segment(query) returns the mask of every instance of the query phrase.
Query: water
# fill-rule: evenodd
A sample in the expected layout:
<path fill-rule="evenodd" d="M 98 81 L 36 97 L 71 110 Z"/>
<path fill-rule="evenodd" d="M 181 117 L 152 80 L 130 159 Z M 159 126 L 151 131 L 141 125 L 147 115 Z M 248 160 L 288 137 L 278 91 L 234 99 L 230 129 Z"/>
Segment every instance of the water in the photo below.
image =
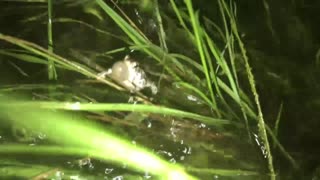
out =
<path fill-rule="evenodd" d="M 281 179 L 319 179 L 319 147 L 315 146 L 320 138 L 316 128 L 319 126 L 319 71 L 317 55 L 319 53 L 318 14 L 320 4 L 316 2 L 280 1 L 282 2 L 269 2 L 270 10 L 269 15 L 265 10 L 262 3 L 237 2 L 237 7 L 239 28 L 246 46 L 255 77 L 263 111 L 267 123 L 270 127 L 274 127 L 281 102 L 283 107 L 278 133 L 278 138 L 281 143 L 300 165 L 296 171 L 285 157 L 276 149 L 272 149 L 276 171 Z M 179 163 L 199 168 L 189 170 L 203 179 L 258 179 L 268 179 L 265 156 L 263 149 L 264 144 L 250 143 L 246 131 L 242 131 L 228 127 L 221 129 L 168 116 L 165 117 L 153 114 L 144 115 L 115 112 L 106 117 L 94 116 L 96 121 L 114 129 L 115 133 L 120 133 L 127 139 L 138 145 L 143 145 L 173 164 Z M 127 55 L 127 51 L 109 56 L 95 56 L 99 53 L 125 46 L 123 42 L 105 35 L 78 23 L 61 23 L 54 23 L 54 51 L 58 54 L 68 57 L 72 57 L 67 49 L 73 48 L 88 52 L 89 57 L 107 67 Z M 46 4 L 36 3 L 0 2 L 1 13 L 0 20 L 1 33 L 19 37 L 46 47 L 46 25 L 41 22 L 46 22 L 46 17 L 40 17 L 34 21 L 27 19 L 46 12 Z M 70 161 L 71 157 L 50 157 L 48 161 L 38 157 L 22 156 L 23 164 L 41 164 L 41 168 L 48 167 L 64 167 L 65 174 L 90 178 L 119 179 L 141 178 L 146 179 L 155 178 L 148 172 L 138 173 L 128 169 L 125 164 L 119 167 L 93 159 L 79 165 L 78 160 L 84 157 L 72 157 L 75 161 Z M 117 91 L 95 83 L 85 83 L 86 77 L 63 70 L 58 70 L 59 82 L 67 87 L 60 90 L 57 96 L 60 100 L 81 98 L 89 102 L 93 99 L 102 102 L 127 102 L 131 94 Z M 180 89 L 170 84 L 170 80 L 162 80 L 159 95 L 153 96 L 153 102 L 213 117 L 216 114 L 201 101 L 196 100 L 200 98 L 184 89 Z M 8 57 L 1 57 L 1 70 L 4 74 L 0 79 L 3 85 L 47 82 L 45 66 L 13 60 L 14 64 L 22 69 L 29 76 L 24 76 L 13 66 L 8 61 Z M 106 28 L 109 32 L 124 35 L 109 17 L 103 16 L 104 20 L 98 20 L 99 15 L 84 11 L 88 6 L 74 6 L 63 4 L 56 4 L 54 8 L 54 16 L 80 19 L 93 25 L 98 28 Z M 153 42 L 158 43 L 157 32 L 153 23 L 152 13 L 140 9 L 135 5 L 128 4 L 123 6 L 131 17 Z M 1 143 L 14 142 L 32 144 L 48 143 L 45 134 L 38 132 L 27 134 L 11 134 L 10 125 L 2 125 Z M 185 42 L 183 33 L 171 32 L 173 28 L 167 28 L 169 49 L 173 52 L 179 52 L 192 57 L 197 57 L 193 50 L 191 45 Z M 244 169 L 249 171 L 258 172 L 258 176 L 251 176 L 225 177 L 197 171 L 204 168 Z M 220 17 L 210 7 L 218 7 L 214 3 L 210 6 L 204 1 L 198 1 L 194 8 L 199 8 L 202 15 L 209 17 Z M 142 54 L 136 51 L 135 57 L 141 59 L 143 68 L 150 68 L 152 72 L 157 72 L 161 74 L 161 67 Z M 250 92 L 247 83 L 245 71 L 241 69 L 242 63 L 240 58 L 238 73 L 243 89 Z M 30 94 L 35 98 L 43 100 L 47 98 L 46 91 L 33 89 L 23 93 Z M 168 14 L 168 19 L 164 25 L 172 25 L 173 14 Z M 158 83 L 160 77 L 147 72 L 153 80 Z M 58 179 L 62 176 L 57 170 L 54 176 Z M 6 48 L 13 48 L 7 44 L 0 42 Z M 166 11 L 167 6 L 163 3 L 162 8 Z M 130 120 L 121 121 L 125 117 Z M 218 45 L 223 43 L 218 39 Z M 111 119 L 117 117 L 117 122 Z M 145 94 L 152 96 L 150 92 Z"/>

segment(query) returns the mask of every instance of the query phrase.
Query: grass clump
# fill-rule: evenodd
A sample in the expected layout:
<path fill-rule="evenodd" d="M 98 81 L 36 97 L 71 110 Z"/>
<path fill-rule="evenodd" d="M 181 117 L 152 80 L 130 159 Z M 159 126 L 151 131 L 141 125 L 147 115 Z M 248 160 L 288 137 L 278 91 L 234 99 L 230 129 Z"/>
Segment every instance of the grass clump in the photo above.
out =
<path fill-rule="evenodd" d="M 228 177 L 233 176 L 246 176 L 254 178 L 265 170 L 260 166 L 259 154 L 254 149 L 254 141 L 251 137 L 252 132 L 258 131 L 263 144 L 260 148 L 266 148 L 268 163 L 268 171 L 274 179 L 275 175 L 267 134 L 267 130 L 285 155 L 294 163 L 292 159 L 265 125 L 255 84 L 244 45 L 239 35 L 234 4 L 218 0 L 215 7 L 220 10 L 221 26 L 196 11 L 191 0 L 186 0 L 181 4 L 170 0 L 167 7 L 161 5 L 157 0 L 146 4 L 156 8 L 155 12 L 151 12 L 149 7 L 144 10 L 151 15 L 151 27 L 156 26 L 156 37 L 151 37 L 140 28 L 145 24 L 137 24 L 137 20 L 131 18 L 121 6 L 127 6 L 131 1 L 119 3 L 110 0 L 109 4 L 102 0 L 96 0 L 95 2 L 79 1 L 67 1 L 57 5 L 48 0 L 48 34 L 48 49 L 27 40 L 0 33 L 0 39 L 10 44 L 0 50 L 0 54 L 4 57 L 21 60 L 22 63 L 45 64 L 48 68 L 48 80 L 43 83 L 27 83 L 5 86 L 0 89 L 1 97 L 1 117 L 11 126 L 20 126 L 28 130 L 45 133 L 48 137 L 44 146 L 37 141 L 35 148 L 20 144 L 3 144 L 0 153 L 13 154 L 31 154 L 35 156 L 43 154 L 67 156 L 74 155 L 79 157 L 88 156 L 119 167 L 124 162 L 130 167 L 120 169 L 135 177 L 151 174 L 158 178 L 179 179 L 207 178 L 216 175 Z M 115 62 L 113 58 L 126 55 L 128 47 L 141 57 L 141 65 L 152 80 L 157 82 L 160 92 L 154 96 L 145 91 L 134 93 L 136 100 L 133 104 L 127 102 L 131 94 L 126 89 L 109 78 L 104 79 L 98 76 L 99 71 L 88 64 L 95 63 L 94 67 L 104 63 L 110 66 Z M 62 38 L 61 46 L 66 48 L 59 49 L 59 38 L 53 42 L 54 27 L 80 26 L 99 37 L 96 43 L 105 44 L 104 39 L 112 38 L 107 43 L 108 47 L 96 47 L 100 50 L 86 50 L 68 45 L 65 41 L 70 39 Z M 66 8 L 85 9 L 82 13 L 89 14 L 96 24 L 89 23 L 84 20 L 51 14 L 54 5 Z M 241 88 L 240 77 L 237 73 L 236 61 L 239 54 L 244 61 L 246 72 L 254 101 L 250 99 L 245 90 Z M 170 44 L 171 32 L 181 31 L 185 44 L 192 47 L 184 54 L 184 44 L 177 48 Z M 214 27 L 220 38 L 214 39 L 211 32 L 202 24 L 203 20 Z M 176 158 L 168 150 L 159 150 L 157 143 L 175 147 Z M 256 156 L 248 160 L 239 153 L 242 148 L 247 151 L 254 152 Z M 134 145 L 128 140 L 134 137 L 140 140 L 140 144 Z M 171 21 L 178 22 L 179 26 L 164 26 Z M 158 152 L 158 156 L 141 146 L 145 146 Z M 121 46 L 111 46 L 112 41 L 121 42 Z M 179 165 L 162 160 L 171 157 L 170 162 L 179 161 Z M 142 21 L 139 11 L 135 8 L 138 20 Z M 207 162 L 197 166 L 202 159 L 207 159 Z M 32 16 L 28 18 L 32 21 L 40 21 Z M 55 84 L 48 84 L 49 80 L 56 80 Z M 225 162 L 225 158 L 232 163 L 232 167 Z M 31 175 L 22 172 L 21 176 Z M 23 94 L 23 98 L 14 97 Z M 71 116 L 77 114 L 76 119 Z M 22 122 L 20 116 L 25 117 Z M 192 154 L 190 148 L 195 150 Z M 67 171 L 68 167 L 61 170 Z"/>

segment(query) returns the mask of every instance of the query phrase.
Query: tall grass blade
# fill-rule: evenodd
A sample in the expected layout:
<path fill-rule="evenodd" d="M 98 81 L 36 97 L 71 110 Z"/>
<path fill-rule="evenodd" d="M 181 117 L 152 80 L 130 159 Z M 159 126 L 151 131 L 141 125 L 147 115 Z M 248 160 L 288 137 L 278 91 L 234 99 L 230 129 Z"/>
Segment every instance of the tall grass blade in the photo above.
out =
<path fill-rule="evenodd" d="M 47 4 L 48 8 L 48 19 L 47 24 L 48 46 L 48 50 L 49 52 L 53 52 L 53 46 L 52 29 L 52 8 L 53 8 L 52 4 L 52 0 L 48 0 Z M 54 63 L 55 62 L 50 59 L 48 59 L 48 76 L 49 80 L 57 80 L 57 74 Z"/>
<path fill-rule="evenodd" d="M 275 137 L 279 136 L 278 135 L 279 125 L 281 118 L 283 107 L 283 102 L 281 102 L 277 116 L 275 123 L 274 132 Z"/>
<path fill-rule="evenodd" d="M 207 83 L 207 87 L 209 91 L 209 93 L 211 97 L 212 104 L 217 104 L 216 101 L 213 90 L 210 75 L 210 71 L 207 64 L 209 60 L 206 60 L 205 50 L 204 48 L 201 31 L 200 29 L 200 25 L 197 18 L 196 19 L 195 13 L 193 9 L 191 0 L 186 0 L 184 1 L 187 7 L 192 25 L 196 42 L 196 43 L 200 57 L 204 71 Z M 220 118 L 220 114 L 219 111 L 217 111 L 217 114 Z M 217 106 L 213 108 L 217 110 Z"/>
<path fill-rule="evenodd" d="M 77 111 L 91 111 L 95 112 L 106 111 L 129 111 L 145 113 L 152 113 L 166 115 L 174 116 L 182 118 L 188 118 L 197 121 L 216 126 L 222 126 L 227 124 L 236 126 L 241 128 L 241 124 L 232 121 L 204 116 L 193 113 L 165 107 L 153 105 L 140 104 L 136 104 L 102 103 L 95 104 L 89 103 L 85 103 L 73 102 L 75 103 L 67 102 L 58 102 L 36 101 L 13 101 L 8 106 L 24 108 L 31 107 L 35 108 L 48 109 L 68 110 Z"/>
<path fill-rule="evenodd" d="M 78 72 L 89 77 L 97 79 L 102 82 L 116 89 L 120 90 L 124 90 L 124 89 L 111 81 L 107 79 L 103 79 L 96 75 L 98 74 L 89 69 L 79 64 L 72 61 L 68 60 L 49 51 L 33 43 L 26 41 L 13 37 L 5 35 L 4 35 L 0 33 L 0 39 L 16 45 L 21 47 L 22 48 L 42 57 L 49 59 L 63 66 L 68 69 L 72 69 L 73 71 Z"/>
<path fill-rule="evenodd" d="M 159 177 L 167 179 L 172 179 L 179 178 L 189 180 L 194 180 L 195 178 L 189 175 L 178 165 L 167 162 L 161 159 L 146 149 L 133 144 L 129 141 L 120 138 L 115 134 L 110 133 L 106 129 L 91 122 L 86 121 L 86 119 L 74 116 L 74 115 L 52 110 L 50 107 L 46 110 L 37 105 L 28 107 L 24 105 L 24 109 L 7 105 L 16 102 L 12 98 L 5 95 L 0 96 L 0 112 L 1 120 L 4 121 L 3 119 L 9 120 L 15 124 L 38 131 L 45 132 L 48 138 L 58 144 L 60 146 L 26 146 L 16 145 L 1 146 L 0 152 L 8 154 L 9 153 L 19 153 L 46 154 L 58 154 L 91 156 L 101 160 L 118 164 L 126 163 L 130 169 L 142 172 L 147 171 Z M 23 121 L 21 121 L 21 117 L 24 117 Z"/>
<path fill-rule="evenodd" d="M 229 54 L 230 62 L 231 62 L 232 74 L 225 60 L 221 62 L 222 69 L 226 72 L 231 86 L 236 96 L 236 102 L 238 103 L 242 113 L 244 121 L 246 126 L 249 139 L 251 139 L 249 124 L 246 112 L 244 107 L 243 106 L 242 100 L 239 94 L 241 94 L 239 92 L 240 88 L 236 71 L 235 62 L 234 63 L 235 58 L 234 43 L 234 37 L 227 24 L 227 19 L 225 12 L 226 12 L 230 20 L 229 21 L 235 20 L 235 14 L 232 13 L 232 6 L 229 7 L 229 9 L 223 7 L 223 6 L 219 0 L 218 3 L 221 14 L 225 30 L 225 34 L 227 46 L 227 49 Z"/>
<path fill-rule="evenodd" d="M 262 111 L 260 103 L 259 96 L 257 92 L 255 83 L 254 76 L 253 76 L 247 55 L 246 50 L 238 32 L 237 25 L 235 20 L 234 17 L 230 16 L 231 29 L 236 38 L 239 45 L 242 56 L 244 59 L 245 64 L 246 72 L 248 76 L 250 87 L 254 97 L 258 112 L 258 126 L 259 134 L 262 139 L 265 146 L 265 149 L 268 154 L 267 158 L 268 162 L 268 167 L 270 174 L 272 180 L 274 180 L 276 176 L 274 169 L 271 151 L 270 146 L 268 139 L 267 133 L 266 132 L 266 128 Z M 223 6 L 226 11 L 230 10 L 229 9 L 227 5 L 224 0 L 219 0 L 219 1 Z"/>
<path fill-rule="evenodd" d="M 163 59 L 167 58 L 171 59 L 171 57 L 167 56 L 166 53 L 159 47 L 153 44 L 145 37 L 134 28 L 128 23 L 111 8 L 102 0 L 96 0 L 97 4 L 112 18 L 115 22 L 128 36 L 134 43 L 135 45 L 142 46 L 146 46 L 146 44 L 148 48 L 144 48 L 143 50 L 145 53 L 149 55 L 162 64 L 165 68 L 175 79 L 180 81 L 181 79 L 168 65 L 163 62 Z M 164 58 L 164 54 L 166 55 L 165 57 Z"/>

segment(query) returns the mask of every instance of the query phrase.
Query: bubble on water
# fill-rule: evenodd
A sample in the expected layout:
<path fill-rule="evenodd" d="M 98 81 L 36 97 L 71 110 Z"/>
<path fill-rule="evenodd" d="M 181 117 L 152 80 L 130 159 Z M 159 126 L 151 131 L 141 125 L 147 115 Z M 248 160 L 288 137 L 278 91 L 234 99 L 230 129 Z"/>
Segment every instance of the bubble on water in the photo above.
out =
<path fill-rule="evenodd" d="M 82 159 L 78 160 L 78 166 L 81 168 L 87 167 L 91 170 L 95 168 L 94 167 L 93 163 L 92 163 L 90 158 L 84 158 L 86 159 Z"/>
<path fill-rule="evenodd" d="M 264 158 L 267 158 L 268 156 L 268 151 L 267 151 L 265 146 L 261 141 L 258 135 L 254 133 L 253 134 L 254 138 L 256 143 L 260 148 L 262 154 Z"/>
<path fill-rule="evenodd" d="M 177 136 L 176 134 L 178 131 L 178 129 L 174 127 L 171 127 L 170 129 L 170 133 L 171 135 L 174 139 L 174 141 Z"/>
<path fill-rule="evenodd" d="M 121 176 L 117 176 L 113 178 L 111 179 L 113 180 L 123 180 L 124 178 L 124 177 L 120 175 Z"/>
<path fill-rule="evenodd" d="M 55 179 L 58 180 L 62 180 L 63 178 L 64 173 L 61 171 L 56 171 L 55 174 Z"/>
<path fill-rule="evenodd" d="M 198 127 L 201 128 L 205 128 L 207 126 L 203 123 L 200 123 Z"/>
<path fill-rule="evenodd" d="M 180 160 L 182 161 L 185 160 L 185 156 L 180 156 Z"/>
<path fill-rule="evenodd" d="M 187 99 L 190 101 L 194 102 L 199 105 L 204 103 L 201 101 L 203 100 L 199 99 L 199 97 L 189 94 L 188 96 L 187 94 Z"/>
<path fill-rule="evenodd" d="M 44 140 L 47 136 L 47 135 L 41 132 L 38 133 L 38 137 L 40 140 Z"/>
<path fill-rule="evenodd" d="M 72 175 L 74 176 L 70 176 L 70 180 L 80 180 L 81 178 L 77 175 Z"/>
<path fill-rule="evenodd" d="M 174 164 L 176 163 L 176 162 L 175 158 L 172 158 L 168 161 Z"/>
<path fill-rule="evenodd" d="M 133 140 L 130 142 L 134 145 L 136 145 L 138 143 L 134 140 Z"/>
<path fill-rule="evenodd" d="M 66 107 L 69 108 L 71 108 L 73 110 L 80 110 L 80 106 L 81 106 L 80 102 L 77 102 L 73 103 L 66 103 Z"/>
<path fill-rule="evenodd" d="M 105 170 L 105 174 L 109 174 L 113 172 L 114 169 L 112 168 L 106 168 Z"/>
<path fill-rule="evenodd" d="M 151 128 L 152 127 L 152 123 L 149 121 L 147 121 L 147 128 Z"/>
<path fill-rule="evenodd" d="M 90 163 L 89 165 L 89 169 L 92 170 L 94 169 L 94 167 L 93 163 Z"/>
<path fill-rule="evenodd" d="M 262 152 L 264 158 L 267 158 L 268 156 L 268 151 L 267 151 L 265 146 L 260 146 L 260 148 Z"/>
<path fill-rule="evenodd" d="M 192 150 L 192 148 L 190 147 L 185 147 L 183 151 L 181 151 L 185 154 L 191 154 Z"/>
<path fill-rule="evenodd" d="M 147 172 L 145 172 L 143 177 L 146 179 L 150 179 L 152 176 L 148 173 L 150 172 L 145 171 Z"/>
<path fill-rule="evenodd" d="M 173 155 L 169 152 L 163 150 L 159 150 L 158 149 L 157 154 L 164 154 L 169 156 L 170 157 Z"/>
<path fill-rule="evenodd" d="M 186 154 L 188 150 L 186 146 L 182 152 Z"/>
<path fill-rule="evenodd" d="M 126 169 L 127 167 L 127 163 L 123 163 L 122 166 L 122 168 Z"/>

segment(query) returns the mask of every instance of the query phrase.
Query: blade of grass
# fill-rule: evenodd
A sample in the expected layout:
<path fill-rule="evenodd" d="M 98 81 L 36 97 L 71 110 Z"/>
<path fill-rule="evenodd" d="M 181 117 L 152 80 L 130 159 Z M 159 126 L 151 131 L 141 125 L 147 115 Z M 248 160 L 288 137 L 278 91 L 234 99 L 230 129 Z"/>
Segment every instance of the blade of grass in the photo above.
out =
<path fill-rule="evenodd" d="M 186 0 L 184 1 L 187 7 L 192 25 L 194 33 L 195 39 L 196 39 L 196 43 L 200 57 L 204 71 L 207 83 L 207 87 L 209 91 L 209 93 L 211 97 L 212 104 L 217 104 L 216 101 L 213 91 L 212 84 L 211 85 L 210 71 L 209 71 L 205 55 L 202 38 L 200 32 L 201 34 L 200 26 L 197 19 L 196 18 L 195 13 L 193 9 L 191 0 Z M 217 113 L 219 118 L 221 116 L 218 110 Z M 217 109 L 218 109 L 217 106 L 212 108 Z"/>
<path fill-rule="evenodd" d="M 223 64 L 221 64 L 222 68 L 227 75 L 232 88 L 236 96 L 236 102 L 238 103 L 242 113 L 244 121 L 246 126 L 249 139 L 251 139 L 251 135 L 250 130 L 248 119 L 246 114 L 245 109 L 243 106 L 242 100 L 240 97 L 239 92 L 240 88 L 236 71 L 235 63 L 234 61 L 235 57 L 234 42 L 234 38 L 228 27 L 225 12 L 227 13 L 229 18 L 235 20 L 235 18 L 234 14 L 230 13 L 229 14 L 229 9 L 227 10 L 223 7 L 220 1 L 218 1 L 219 8 L 221 13 L 224 26 L 225 30 L 225 34 L 227 46 L 227 49 L 229 54 L 230 62 L 231 62 L 232 74 L 231 72 L 226 62 L 227 61 L 222 61 Z M 232 11 L 232 7 L 230 7 L 231 13 Z"/>
<path fill-rule="evenodd" d="M 276 136 L 274 134 L 270 127 L 267 125 L 266 124 L 266 129 L 268 133 L 272 139 L 274 143 L 279 149 L 280 151 L 288 161 L 292 164 L 293 168 L 297 169 L 295 170 L 299 169 L 299 166 L 292 156 L 288 153 L 278 140 Z"/>
<path fill-rule="evenodd" d="M 191 65 L 197 69 L 201 72 L 203 72 L 203 67 L 198 63 L 194 60 L 189 57 L 186 56 L 182 54 L 171 53 L 170 55 L 175 58 L 177 58 L 183 60 Z"/>
<path fill-rule="evenodd" d="M 16 58 L 16 59 L 31 63 L 42 64 L 48 65 L 48 60 L 44 60 L 44 58 L 41 58 L 36 56 L 32 54 L 28 54 L 28 52 L 27 51 L 7 50 L 0 50 L 0 54 Z M 66 67 L 59 64 L 55 64 L 55 67 L 59 67 L 57 68 L 72 70 L 72 68 Z"/>
<path fill-rule="evenodd" d="M 176 58 L 183 60 L 187 62 L 197 69 L 202 72 L 203 71 L 203 67 L 194 60 L 188 57 L 181 54 L 173 54 L 169 54 Z M 254 112 L 250 107 L 251 107 L 251 104 L 246 104 L 251 102 L 250 101 L 248 97 L 242 92 L 240 90 L 240 96 L 246 101 L 241 103 L 245 106 L 244 109 L 245 113 L 249 115 L 251 117 L 256 118 L 256 116 Z M 238 103 L 237 99 L 237 95 L 219 78 L 217 78 L 217 82 L 220 88 L 235 101 Z M 237 117 L 236 115 L 235 117 Z"/>
<path fill-rule="evenodd" d="M 149 47 L 143 49 L 144 52 L 149 55 L 162 64 L 165 68 L 175 79 L 180 81 L 181 80 L 179 76 L 168 66 L 164 63 L 163 64 L 163 59 L 168 58 L 170 59 L 163 50 L 159 47 L 153 44 L 147 39 L 143 36 L 134 28 L 129 24 L 121 17 L 111 8 L 102 0 L 96 0 L 97 4 L 112 18 L 115 22 L 129 37 L 134 43 L 135 45 L 139 46 L 143 46 L 147 45 Z M 165 53 L 165 58 L 164 56 Z"/>
<path fill-rule="evenodd" d="M 278 133 L 279 125 L 282 113 L 283 107 L 283 102 L 281 102 L 277 116 L 274 129 L 274 134 L 276 138 L 278 135 Z M 275 144 L 274 145 L 275 147 Z"/>
<path fill-rule="evenodd" d="M 64 147 L 37 146 L 22 145 L 11 145 L 1 146 L 0 152 L 5 153 L 16 153 L 51 154 L 68 154 L 89 155 L 98 159 L 119 164 L 126 162 L 129 168 L 143 172 L 146 170 L 157 176 L 172 179 L 174 174 L 183 179 L 196 179 L 189 175 L 179 166 L 175 164 L 172 164 L 161 159 L 153 153 L 126 140 L 119 138 L 119 135 L 110 133 L 105 127 L 99 126 L 91 121 L 72 114 L 64 113 L 60 111 L 45 110 L 38 106 L 23 107 L 24 109 L 8 105 L 17 101 L 5 95 L 0 97 L 0 111 L 1 121 L 8 120 L 18 125 L 38 131 L 45 132 L 48 138 L 49 139 Z M 24 121 L 21 121 L 21 117 L 23 117 Z"/>
<path fill-rule="evenodd" d="M 29 51 L 35 54 L 45 58 L 50 59 L 55 62 L 69 69 L 71 69 L 76 72 L 78 72 L 89 77 L 91 77 L 97 79 L 102 82 L 116 89 L 120 90 L 124 90 L 124 89 L 111 81 L 107 79 L 103 79 L 101 78 L 95 73 L 83 66 L 72 61 L 70 61 L 47 50 L 33 43 L 26 41 L 13 37 L 5 35 L 4 35 L 0 33 L 0 39 L 11 43 L 21 47 L 24 49 Z"/>
<path fill-rule="evenodd" d="M 114 7 L 116 7 L 125 18 L 129 22 L 132 27 L 134 27 L 135 31 L 139 33 L 144 39 L 149 41 L 147 37 L 145 35 L 136 25 L 129 17 L 130 16 L 127 16 L 125 12 L 119 7 L 117 3 L 112 0 L 110 1 L 113 3 Z"/>
<path fill-rule="evenodd" d="M 102 0 L 96 0 L 96 1 L 101 8 L 113 19 L 116 23 L 135 43 L 140 45 L 145 44 L 147 43 L 147 39 L 145 38 L 138 32 L 133 28 L 122 18 L 113 10 Z"/>
<path fill-rule="evenodd" d="M 225 99 L 221 91 L 220 90 L 221 86 L 220 88 L 218 81 L 219 79 L 215 74 L 215 72 L 212 66 L 212 64 L 213 63 L 209 63 L 211 75 L 213 80 L 212 83 L 215 85 L 217 93 L 223 104 L 233 116 L 239 119 L 239 118 L 234 111 L 228 104 Z M 203 32 L 204 36 L 205 34 L 205 39 L 207 42 L 210 52 L 214 55 L 215 59 L 219 65 L 220 64 L 223 68 L 228 70 L 228 67 L 226 62 L 223 56 L 219 55 L 218 49 L 215 47 L 213 42 L 211 38 L 210 39 L 206 32 Z M 229 81 L 231 76 L 231 82 L 233 82 L 232 76 L 230 73 L 230 71 L 226 71 L 227 76 L 229 79 Z M 208 50 L 205 47 L 205 52 L 209 55 L 206 55 L 210 57 Z M 211 58 L 207 58 L 209 62 L 213 61 L 211 59 Z M 235 92 L 236 94 L 237 96 L 237 92 Z"/>
<path fill-rule="evenodd" d="M 101 29 L 98 28 L 93 25 L 87 23 L 83 21 L 78 20 L 70 18 L 66 18 L 62 17 L 61 18 L 57 18 L 53 19 L 52 23 L 77 23 L 87 27 L 95 31 L 104 35 L 110 36 L 114 38 L 122 41 L 128 44 L 132 43 L 127 39 L 116 35 L 112 33 L 105 30 Z"/>
<path fill-rule="evenodd" d="M 219 35 L 220 38 L 225 42 L 227 42 L 225 35 L 223 33 L 222 29 L 215 23 L 210 19 L 206 17 L 204 17 L 205 22 L 206 22 L 210 25 L 214 27 L 217 31 Z"/>
<path fill-rule="evenodd" d="M 166 42 L 166 35 L 163 27 L 162 20 L 160 13 L 160 12 L 158 4 L 158 0 L 154 0 L 155 13 L 159 28 L 158 29 L 158 33 L 159 35 L 160 45 L 165 52 L 168 52 L 168 48 Z"/>
<path fill-rule="evenodd" d="M 20 90 L 28 90 L 43 89 L 47 89 L 48 85 L 51 85 L 49 84 L 17 84 L 15 85 L 5 85 L 1 86 L 0 91 L 1 92 L 10 92 Z M 55 85 L 55 89 L 62 88 L 66 88 L 66 86 L 62 85 Z"/>
<path fill-rule="evenodd" d="M 154 13 L 156 17 L 158 26 L 158 35 L 160 43 L 160 47 L 162 48 L 165 54 L 164 55 L 163 54 L 164 58 L 166 53 L 167 55 L 168 51 L 169 53 L 166 41 L 166 35 L 163 27 L 162 20 L 160 13 L 159 7 L 158 4 L 158 0 L 154 0 L 153 2 L 155 10 L 155 13 Z M 158 83 L 159 88 L 161 83 L 161 82 L 165 73 L 165 69 L 163 66 L 162 70 L 161 75 L 159 78 Z M 167 57 L 163 60 L 163 64 L 166 64 Z"/>
<path fill-rule="evenodd" d="M 204 100 L 210 107 L 214 107 L 216 105 L 213 105 L 209 98 L 200 90 L 192 85 L 184 82 L 176 82 L 175 84 L 179 86 L 181 86 L 190 90 L 191 90 L 201 97 L 203 101 Z"/>
<path fill-rule="evenodd" d="M 231 121 L 223 119 L 215 118 L 204 116 L 197 114 L 175 109 L 159 106 L 143 104 L 134 104 L 112 103 L 104 103 L 94 104 L 90 103 L 68 102 L 59 102 L 37 101 L 12 101 L 10 105 L 5 105 L 8 106 L 24 108 L 29 107 L 35 108 L 50 109 L 70 110 L 75 111 L 95 111 L 93 112 L 102 111 L 127 111 L 147 113 L 152 113 L 165 115 L 169 115 L 184 118 L 188 118 L 205 123 L 211 125 L 220 126 L 228 124 L 236 126 L 241 128 L 241 124 Z"/>
<path fill-rule="evenodd" d="M 49 52 L 53 52 L 53 46 L 52 29 L 52 8 L 53 8 L 52 4 L 52 0 L 48 0 L 47 2 L 48 10 L 48 19 L 47 24 L 48 46 L 48 50 Z M 57 80 L 57 74 L 54 63 L 55 62 L 50 59 L 48 59 L 48 76 L 49 80 Z"/>
<path fill-rule="evenodd" d="M 170 0 L 171 7 L 172 7 L 180 23 L 180 24 L 188 34 L 192 40 L 194 40 L 194 36 L 187 27 L 186 23 L 185 23 L 181 14 L 182 13 L 178 8 L 174 0 Z"/>
<path fill-rule="evenodd" d="M 16 69 L 20 74 L 24 76 L 29 77 L 28 73 L 27 73 L 21 68 L 13 62 L 11 61 L 7 62 Z"/>
<path fill-rule="evenodd" d="M 259 96 L 256 89 L 254 77 L 250 67 L 248 58 L 246 52 L 246 50 L 238 32 L 237 26 L 234 17 L 230 16 L 231 29 L 236 38 L 245 63 L 246 72 L 248 76 L 250 87 L 254 97 L 258 112 L 258 126 L 259 134 L 262 139 L 264 144 L 265 144 L 265 149 L 268 153 L 267 159 L 268 161 L 268 167 L 270 174 L 271 180 L 275 180 L 276 175 L 274 169 L 271 151 L 266 131 L 266 128 L 262 111 L 260 103 Z M 223 5 L 224 9 L 228 12 L 229 10 L 228 6 L 226 4 L 223 0 L 219 0 L 219 2 Z"/>
<path fill-rule="evenodd" d="M 17 59 L 19 59 L 27 62 L 41 64 L 48 64 L 48 61 L 45 60 L 41 58 L 37 57 L 33 55 L 30 55 L 25 53 L 11 52 L 8 50 L 0 50 L 0 54 L 16 58 Z"/>
<path fill-rule="evenodd" d="M 186 169 L 191 172 L 205 174 L 217 175 L 224 176 L 236 176 L 238 178 L 242 176 L 245 176 L 245 178 L 249 178 L 246 176 L 257 176 L 257 179 L 259 174 L 260 173 L 253 171 L 249 171 L 237 169 L 209 169 L 203 168 L 187 167 Z"/>

